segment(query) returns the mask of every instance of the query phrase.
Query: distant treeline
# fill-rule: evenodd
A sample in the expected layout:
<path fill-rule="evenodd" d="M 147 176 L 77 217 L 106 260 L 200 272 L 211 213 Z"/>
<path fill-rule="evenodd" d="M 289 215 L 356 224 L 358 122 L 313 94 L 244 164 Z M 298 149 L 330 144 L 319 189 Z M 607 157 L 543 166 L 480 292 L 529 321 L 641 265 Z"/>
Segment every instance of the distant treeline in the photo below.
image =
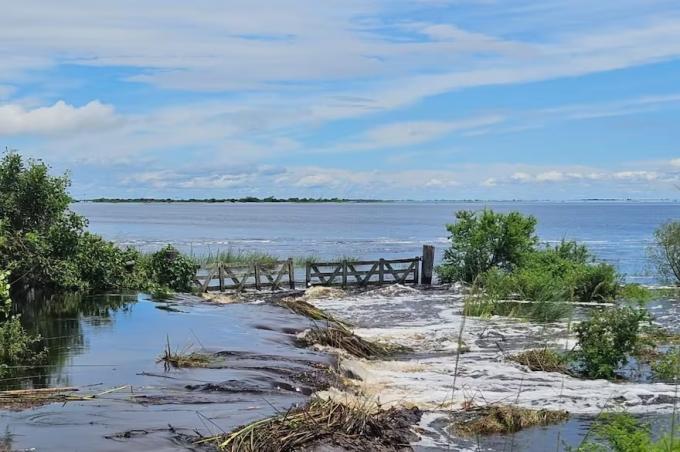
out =
<path fill-rule="evenodd" d="M 252 197 L 244 197 L 240 198 L 209 198 L 199 199 L 195 198 L 185 199 L 161 198 L 98 198 L 81 201 L 85 201 L 99 203 L 356 203 L 379 202 L 386 202 L 382 200 L 370 199 L 323 198 L 301 198 L 297 197 L 283 198 L 268 197 L 264 198 Z"/>

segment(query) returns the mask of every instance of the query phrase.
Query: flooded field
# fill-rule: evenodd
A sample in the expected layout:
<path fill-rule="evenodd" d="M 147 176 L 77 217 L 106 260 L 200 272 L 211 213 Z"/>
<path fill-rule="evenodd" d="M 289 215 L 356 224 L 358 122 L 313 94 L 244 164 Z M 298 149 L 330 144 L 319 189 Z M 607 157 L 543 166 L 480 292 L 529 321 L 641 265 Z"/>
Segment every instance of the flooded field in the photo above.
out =
<path fill-rule="evenodd" d="M 584 380 L 552 372 L 533 372 L 505 358 L 515 351 L 551 344 L 566 347 L 570 342 L 565 323 L 542 325 L 504 318 L 463 318 L 462 297 L 457 289 L 421 290 L 394 285 L 359 294 L 332 294 L 311 300 L 317 306 L 355 325 L 354 332 L 363 338 L 407 346 L 413 350 L 389 360 L 365 360 L 323 347 L 316 350 L 295 346 L 296 334 L 315 325 L 312 321 L 262 301 L 213 306 L 196 297 L 183 297 L 169 303 L 155 303 L 143 295 L 73 298 L 40 305 L 40 309 L 24 311 L 25 320 L 50 340 L 50 359 L 43 371 L 16 381 L 4 381 L 5 387 L 75 387 L 80 395 L 96 395 L 91 399 L 49 404 L 18 411 L 0 411 L 0 422 L 13 450 L 76 450 L 86 443 L 89 451 L 194 449 L 187 437 L 196 434 L 215 434 L 305 403 L 311 393 L 327 381 L 325 367 L 338 365 L 339 374 L 351 377 L 348 393 L 332 388 L 322 394 L 345 400 L 358 393 L 383 406 L 418 406 L 424 413 L 419 425 L 420 439 L 412 445 L 417 450 L 545 450 L 546 443 L 556 450 L 579 444 L 597 413 L 617 407 L 662 423 L 672 411 L 677 390 L 671 385 L 647 382 L 610 382 L 603 380 Z M 528 429 L 511 436 L 497 435 L 474 440 L 461 438 L 450 431 L 450 413 L 464 404 L 510 403 L 530 407 L 568 410 L 571 419 L 555 426 Z M 208 368 L 169 369 L 157 361 L 168 339 L 174 348 L 215 352 L 218 359 Z M 678 310 L 667 301 L 649 304 L 662 326 L 676 327 Z M 464 344 L 461 355 L 457 353 L 459 337 Z"/>
<path fill-rule="evenodd" d="M 0 411 L 0 427 L 14 450 L 176 450 L 188 447 L 181 439 L 183 434 L 193 434 L 195 430 L 208 434 L 230 429 L 306 401 L 313 388 L 306 380 L 332 362 L 328 355 L 293 346 L 295 333 L 309 327 L 311 322 L 282 308 L 261 304 L 237 304 L 225 306 L 211 306 L 190 297 L 173 303 L 171 312 L 141 295 L 101 297 L 88 299 L 73 298 L 41 306 L 33 312 L 24 311 L 25 319 L 47 338 L 50 352 L 49 365 L 36 375 L 20 379 L 24 385 L 79 388 L 78 395 L 101 395 L 91 400 L 52 404 L 20 411 Z M 156 361 L 166 344 L 167 337 L 177 349 L 190 347 L 218 353 L 222 360 L 215 368 L 185 369 L 167 369 Z M 16 386 L 17 381 L 4 381 L 6 386 Z"/>

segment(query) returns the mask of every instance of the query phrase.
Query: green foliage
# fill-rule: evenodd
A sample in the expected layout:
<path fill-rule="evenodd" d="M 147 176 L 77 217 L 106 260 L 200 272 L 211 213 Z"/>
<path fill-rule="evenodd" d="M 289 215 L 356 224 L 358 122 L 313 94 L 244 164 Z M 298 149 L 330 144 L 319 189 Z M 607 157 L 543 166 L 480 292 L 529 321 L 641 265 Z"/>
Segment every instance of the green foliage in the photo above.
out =
<path fill-rule="evenodd" d="M 187 256 L 182 254 L 169 244 L 168 246 L 151 255 L 148 264 L 148 275 L 151 281 L 177 292 L 187 292 L 191 291 L 193 282 L 197 269 L 197 265 L 193 259 Z"/>
<path fill-rule="evenodd" d="M 608 301 L 615 298 L 619 289 L 620 278 L 610 264 L 594 264 L 587 248 L 572 241 L 564 241 L 554 247 L 548 246 L 542 249 L 533 250 L 525 255 L 520 265 L 510 272 L 494 268 L 481 275 L 481 281 L 486 291 L 492 296 L 502 299 L 515 299 L 539 301 L 579 301 L 583 302 L 598 301 Z"/>
<path fill-rule="evenodd" d="M 517 212 L 504 214 L 485 209 L 481 212 L 461 211 L 456 212 L 456 222 L 446 226 L 450 234 L 451 247 L 445 251 L 443 262 L 437 269 L 440 279 L 444 282 L 461 281 L 471 283 L 480 275 L 493 268 L 512 271 L 536 245 L 538 240 L 535 234 L 536 219 L 531 216 L 525 216 Z"/>
<path fill-rule="evenodd" d="M 630 283 L 632 284 L 625 284 L 619 288 L 618 298 L 628 301 L 634 301 L 643 304 L 653 299 L 655 294 L 655 292 L 643 286 L 636 284 Z"/>
<path fill-rule="evenodd" d="M 12 374 L 14 370 L 14 366 L 23 366 L 37 364 L 43 361 L 46 355 L 46 350 L 39 347 L 42 339 L 38 336 L 31 336 L 24 329 L 20 322 L 19 316 L 12 314 L 12 304 L 9 295 L 9 285 L 7 281 L 8 272 L 0 272 L 0 377 L 5 377 Z"/>
<path fill-rule="evenodd" d="M 664 435 L 657 441 L 653 440 L 650 426 L 637 420 L 628 413 L 604 413 L 596 420 L 586 442 L 577 448 L 575 452 L 680 452 L 680 439 L 669 434 Z"/>
<path fill-rule="evenodd" d="M 575 330 L 578 340 L 579 348 L 576 354 L 580 362 L 582 373 L 586 376 L 592 378 L 612 378 L 616 369 L 627 362 L 628 355 L 636 349 L 640 340 L 640 322 L 648 319 L 648 315 L 645 311 L 626 307 L 609 309 L 593 313 L 591 318 L 576 325 Z"/>
<path fill-rule="evenodd" d="M 81 288 L 100 292 L 109 291 L 114 289 L 139 287 L 142 282 L 138 280 L 139 275 L 135 272 L 138 268 L 139 253 L 132 249 L 123 250 L 111 242 L 107 241 L 96 235 L 86 232 L 81 237 L 76 248 L 76 253 L 73 259 L 80 282 Z"/>
<path fill-rule="evenodd" d="M 680 348 L 674 347 L 668 350 L 658 359 L 652 364 L 652 371 L 656 379 L 661 381 L 672 382 L 677 380 L 680 375 Z"/>
<path fill-rule="evenodd" d="M 652 259 L 656 265 L 662 278 L 680 285 L 680 221 L 675 221 L 664 224 L 655 231 L 655 244 L 650 250 L 650 254 Z"/>
<path fill-rule="evenodd" d="M 25 162 L 17 153 L 7 153 L 0 161 L 0 267 L 10 270 L 10 278 L 15 284 L 28 288 L 66 288 L 72 285 L 77 285 L 78 275 L 73 265 L 69 262 L 87 221 L 67 209 L 71 199 L 67 192 L 70 182 L 67 176 L 50 176 L 49 167 L 40 161 L 29 160 Z"/>

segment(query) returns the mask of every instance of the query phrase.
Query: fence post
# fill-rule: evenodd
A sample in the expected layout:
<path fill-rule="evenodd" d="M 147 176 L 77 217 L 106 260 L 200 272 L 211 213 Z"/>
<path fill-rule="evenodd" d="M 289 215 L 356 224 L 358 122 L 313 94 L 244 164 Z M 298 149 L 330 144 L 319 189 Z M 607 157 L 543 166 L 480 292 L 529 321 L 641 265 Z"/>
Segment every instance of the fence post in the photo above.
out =
<path fill-rule="evenodd" d="M 260 269 L 258 264 L 254 264 L 254 268 L 255 282 L 256 290 L 260 290 L 261 288 L 260 273 Z"/>
<path fill-rule="evenodd" d="M 414 260 L 415 260 L 415 266 L 414 264 L 413 269 L 414 285 L 418 286 L 417 285 L 419 284 L 420 276 L 420 263 L 421 265 L 422 258 L 418 256 L 416 256 Z"/>
<path fill-rule="evenodd" d="M 296 289 L 295 288 L 295 284 L 294 267 L 294 263 L 292 258 L 288 258 L 288 268 L 289 288 L 292 290 Z"/>
<path fill-rule="evenodd" d="M 311 264 L 310 262 L 306 262 L 306 279 L 305 288 L 311 287 Z"/>
<path fill-rule="evenodd" d="M 379 262 L 379 285 L 383 285 L 384 283 L 384 273 L 385 265 L 384 261 L 385 261 L 382 257 Z"/>
<path fill-rule="evenodd" d="M 342 289 L 346 288 L 347 284 L 347 279 L 348 265 L 347 260 L 343 260 L 342 265 Z M 331 283 L 332 285 L 332 280 Z"/>
<path fill-rule="evenodd" d="M 434 258 L 435 250 L 434 246 L 428 245 L 424 245 L 423 248 L 422 263 L 421 280 L 421 284 L 426 285 L 431 285 L 433 276 Z"/>
<path fill-rule="evenodd" d="M 219 261 L 218 266 L 218 272 L 220 292 L 224 292 L 225 288 L 224 282 L 224 274 L 223 263 Z"/>

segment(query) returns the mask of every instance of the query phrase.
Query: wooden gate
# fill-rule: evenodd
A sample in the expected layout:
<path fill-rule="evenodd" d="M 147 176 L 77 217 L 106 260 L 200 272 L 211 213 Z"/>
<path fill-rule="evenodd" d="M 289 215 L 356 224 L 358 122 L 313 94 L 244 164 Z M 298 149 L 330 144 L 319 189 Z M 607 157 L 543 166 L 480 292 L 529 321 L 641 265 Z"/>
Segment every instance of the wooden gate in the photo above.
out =
<path fill-rule="evenodd" d="M 198 270 L 194 283 L 200 288 L 201 292 L 207 292 L 213 290 L 223 291 L 228 290 L 235 290 L 240 291 L 251 288 L 259 290 L 266 288 L 272 290 L 281 290 L 285 288 L 295 289 L 294 263 L 292 259 L 268 264 L 239 265 L 224 263 L 216 263 Z"/>
<path fill-rule="evenodd" d="M 412 284 L 417 285 L 419 281 L 419 270 L 420 256 L 410 259 L 404 259 L 388 260 L 382 259 L 375 261 L 354 261 L 307 263 L 306 268 L 306 286 L 310 287 L 315 285 L 344 287 L 352 285 L 360 286 L 390 284 Z"/>

